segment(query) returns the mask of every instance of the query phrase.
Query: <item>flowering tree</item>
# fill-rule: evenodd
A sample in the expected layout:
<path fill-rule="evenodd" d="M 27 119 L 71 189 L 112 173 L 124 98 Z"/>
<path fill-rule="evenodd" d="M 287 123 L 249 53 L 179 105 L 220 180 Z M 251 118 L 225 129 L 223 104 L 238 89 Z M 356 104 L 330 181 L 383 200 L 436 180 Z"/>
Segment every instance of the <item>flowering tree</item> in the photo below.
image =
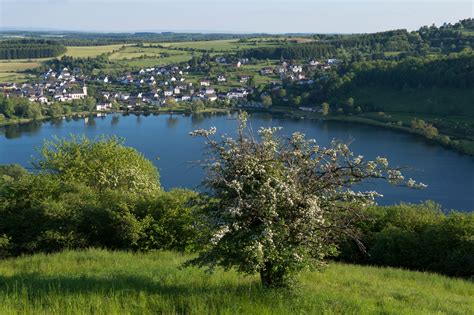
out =
<path fill-rule="evenodd" d="M 362 156 L 354 157 L 347 145 L 335 142 L 328 148 L 319 147 L 314 140 L 307 140 L 302 133 L 295 133 L 288 139 L 279 138 L 275 134 L 280 128 L 260 128 L 256 138 L 246 126 L 247 114 L 241 113 L 237 139 L 223 137 L 219 140 L 214 136 L 216 129 L 193 131 L 191 135 L 204 137 L 209 145 L 211 160 L 207 165 L 208 174 L 203 183 L 210 195 L 203 216 L 204 227 L 211 232 L 210 241 L 197 257 L 187 264 L 210 267 L 221 266 L 227 269 L 233 268 L 248 274 L 259 273 L 264 287 L 280 287 L 289 284 L 297 272 L 307 268 L 317 268 L 323 266 L 325 257 L 336 254 L 336 241 L 342 235 L 354 236 L 354 223 L 363 218 L 361 209 L 366 205 L 373 203 L 377 193 L 373 191 L 357 192 L 351 189 L 353 185 L 370 178 L 383 179 L 395 184 L 422 187 L 411 179 L 405 182 L 399 168 L 390 168 L 387 159 L 379 157 L 373 161 L 365 161 Z"/>

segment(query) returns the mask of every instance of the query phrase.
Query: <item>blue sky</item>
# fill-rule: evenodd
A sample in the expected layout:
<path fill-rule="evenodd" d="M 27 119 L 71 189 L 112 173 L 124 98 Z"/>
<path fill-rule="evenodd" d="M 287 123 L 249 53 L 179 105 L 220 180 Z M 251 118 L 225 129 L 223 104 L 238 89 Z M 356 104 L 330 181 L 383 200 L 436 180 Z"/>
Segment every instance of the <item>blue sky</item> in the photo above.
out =
<path fill-rule="evenodd" d="M 324 0 L 296 0 L 290 1 L 272 0 L 208 0 L 204 1 L 192 0 L 136 0 L 0 0 L 0 28 L 66 30 L 116 32 L 123 31 L 129 32 L 138 31 L 181 31 L 249 33 L 255 32 L 280 33 L 302 32 L 307 33 L 349 33 L 370 32 L 401 28 L 416 29 L 423 25 L 440 24 L 444 22 L 452 22 L 473 16 L 473 1 L 421 0 L 416 1 L 398 0 Z"/>

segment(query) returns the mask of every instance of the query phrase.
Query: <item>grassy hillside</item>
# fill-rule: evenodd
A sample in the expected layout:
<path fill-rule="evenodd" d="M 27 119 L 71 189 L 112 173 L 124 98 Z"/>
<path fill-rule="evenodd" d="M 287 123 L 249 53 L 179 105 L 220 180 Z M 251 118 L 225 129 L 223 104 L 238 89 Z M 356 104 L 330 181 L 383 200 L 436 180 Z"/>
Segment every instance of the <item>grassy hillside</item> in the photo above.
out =
<path fill-rule="evenodd" d="M 412 272 L 387 268 L 374 268 L 332 263 L 323 273 L 303 273 L 302 285 L 294 291 L 262 291 L 257 277 L 244 277 L 232 272 L 218 271 L 212 275 L 195 268 L 177 269 L 186 258 L 178 254 L 168 252 L 136 254 L 98 250 L 88 250 L 83 252 L 67 252 L 51 255 L 39 255 L 0 261 L 0 314 L 27 313 L 56 314 L 91 313 L 110 314 L 123 313 L 146 314 L 152 313 L 221 314 L 297 314 L 331 313 L 398 314 L 468 314 L 474 307 L 474 284 L 468 281 L 448 278 L 432 274 Z"/>
<path fill-rule="evenodd" d="M 40 58 L 36 59 L 26 59 L 4 60 L 0 60 L 0 82 L 22 82 L 27 81 L 28 75 L 25 71 L 33 69 L 40 66 L 42 61 L 49 60 L 49 58 Z"/>

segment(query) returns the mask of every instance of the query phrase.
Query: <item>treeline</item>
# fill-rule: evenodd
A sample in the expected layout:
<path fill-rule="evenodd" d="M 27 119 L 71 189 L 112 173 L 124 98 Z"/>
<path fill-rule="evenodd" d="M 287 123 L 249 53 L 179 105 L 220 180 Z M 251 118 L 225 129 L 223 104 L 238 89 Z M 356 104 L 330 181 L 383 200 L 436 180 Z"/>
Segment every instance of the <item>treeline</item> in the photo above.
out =
<path fill-rule="evenodd" d="M 304 44 L 291 45 L 280 47 L 264 47 L 246 50 L 239 54 L 244 58 L 266 59 L 300 59 L 323 58 L 328 58 L 334 56 L 336 49 L 334 46 L 321 44 L 310 43 Z"/>
<path fill-rule="evenodd" d="M 374 60 L 400 60 L 412 56 L 419 57 L 431 54 L 459 52 L 465 49 L 474 48 L 474 34 L 473 19 L 465 19 L 453 25 L 445 24 L 439 27 L 433 26 L 425 26 L 416 31 L 409 32 L 403 29 L 369 34 L 362 34 L 342 35 L 334 34 L 328 35 L 320 34 L 312 36 L 316 43 L 299 44 L 276 47 L 265 47 L 252 49 L 242 52 L 245 57 L 261 59 L 302 59 L 331 57 L 349 61 Z"/>
<path fill-rule="evenodd" d="M 425 26 L 421 28 L 417 31 L 423 41 L 427 42 L 430 46 L 438 49 L 441 51 L 459 51 L 465 48 L 474 48 L 474 18 L 462 20 L 454 24 L 446 23 L 439 27 L 433 25 L 429 27 Z"/>
<path fill-rule="evenodd" d="M 471 277 L 474 273 L 474 243 L 472 239 L 474 232 L 474 214 L 468 213 L 450 212 L 446 214 L 442 212 L 439 206 L 431 202 L 416 205 L 405 204 L 381 207 L 373 207 L 366 210 L 368 220 L 359 226 L 361 235 L 361 240 L 365 248 L 361 251 L 359 245 L 352 240 L 346 239 L 341 243 L 339 259 L 350 263 L 397 267 L 415 270 L 432 271 L 452 276 Z"/>
<path fill-rule="evenodd" d="M 66 47 L 56 41 L 47 40 L 20 39 L 22 40 L 10 40 L 0 41 L 0 59 L 16 59 L 39 58 L 54 57 L 62 54 L 66 52 Z"/>
<path fill-rule="evenodd" d="M 12 31 L 0 33 L 6 36 L 24 36 L 28 38 L 42 38 L 50 36 L 55 41 L 67 46 L 91 46 L 117 44 L 126 43 L 149 42 L 166 42 L 189 41 L 201 41 L 220 40 L 231 39 L 252 38 L 266 36 L 266 34 L 259 33 L 253 34 L 215 34 L 193 33 L 185 33 L 163 32 L 159 33 L 151 32 L 123 33 L 90 33 L 74 32 L 70 33 L 46 32 L 31 32 Z"/>
<path fill-rule="evenodd" d="M 431 87 L 448 87 L 467 88 L 474 87 L 474 54 L 471 50 L 467 52 L 439 58 L 407 58 L 401 61 L 387 61 L 381 60 L 369 62 L 360 62 L 351 64 L 349 71 L 355 74 L 354 83 L 358 85 L 385 85 L 397 88 L 410 87 L 410 88 Z"/>
<path fill-rule="evenodd" d="M 327 40 L 322 40 L 323 43 L 327 43 L 333 45 L 337 48 L 357 48 L 370 47 L 370 49 L 380 51 L 404 51 L 409 50 L 414 47 L 411 45 L 419 43 L 420 38 L 414 33 L 410 33 L 405 30 L 393 30 L 389 31 L 369 34 L 359 34 L 348 36 L 343 36 L 339 38 Z"/>
<path fill-rule="evenodd" d="M 22 118 L 31 119 L 37 119 L 42 118 L 43 115 L 41 105 L 34 102 L 30 102 L 27 98 L 19 97 L 8 97 L 0 95 L 0 122 L 4 119 Z"/>
<path fill-rule="evenodd" d="M 45 117 L 56 118 L 60 118 L 64 116 L 71 116 L 75 113 L 92 112 L 96 111 L 96 99 L 90 96 L 83 99 L 75 100 L 71 102 L 53 102 L 47 105 L 42 105 L 36 102 L 32 102 L 27 98 L 10 96 L 8 97 L 0 95 L 0 123 L 5 120 L 24 119 L 37 120 Z M 115 101 L 113 104 L 114 109 L 118 109 L 118 105 Z"/>

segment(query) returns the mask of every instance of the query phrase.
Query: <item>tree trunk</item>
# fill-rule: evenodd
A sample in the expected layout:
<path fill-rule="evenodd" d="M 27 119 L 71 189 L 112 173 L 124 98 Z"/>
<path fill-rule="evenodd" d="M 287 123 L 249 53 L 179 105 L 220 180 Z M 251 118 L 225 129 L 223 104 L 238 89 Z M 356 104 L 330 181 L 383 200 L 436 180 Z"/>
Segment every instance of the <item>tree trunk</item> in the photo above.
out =
<path fill-rule="evenodd" d="M 264 268 L 260 270 L 260 275 L 262 286 L 265 288 L 273 288 L 284 287 L 285 285 L 285 279 L 284 274 L 285 273 L 280 270 L 274 270 L 272 263 L 268 262 L 266 262 Z"/>

